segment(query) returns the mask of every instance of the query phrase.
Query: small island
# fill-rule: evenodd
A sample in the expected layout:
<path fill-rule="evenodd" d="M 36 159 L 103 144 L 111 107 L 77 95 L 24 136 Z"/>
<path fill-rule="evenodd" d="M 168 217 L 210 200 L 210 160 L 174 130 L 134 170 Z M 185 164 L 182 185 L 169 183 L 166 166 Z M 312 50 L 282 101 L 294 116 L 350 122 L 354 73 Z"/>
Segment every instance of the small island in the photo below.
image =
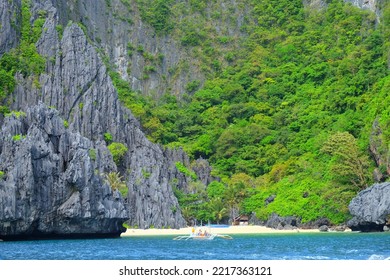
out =
<path fill-rule="evenodd" d="M 241 223 L 253 225 L 245 230 L 259 232 L 352 231 L 389 231 L 390 209 L 389 183 L 390 177 L 390 1 L 380 0 L 248 0 L 182 1 L 160 0 L 98 0 L 89 5 L 84 1 L 0 0 L 0 240 L 115 237 L 150 232 L 152 228 L 168 231 L 207 223 L 235 225 L 230 230 L 244 230 Z"/>

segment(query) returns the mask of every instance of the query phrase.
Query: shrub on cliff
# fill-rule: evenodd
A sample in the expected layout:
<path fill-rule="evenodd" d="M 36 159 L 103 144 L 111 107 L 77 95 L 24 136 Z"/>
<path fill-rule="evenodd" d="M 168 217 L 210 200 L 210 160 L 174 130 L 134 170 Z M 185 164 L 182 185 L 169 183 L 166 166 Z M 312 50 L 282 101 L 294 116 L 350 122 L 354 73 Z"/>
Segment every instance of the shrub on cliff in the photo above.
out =
<path fill-rule="evenodd" d="M 107 146 L 113 157 L 114 162 L 118 165 L 121 161 L 126 153 L 128 149 L 124 144 L 116 142 L 114 142 Z"/>

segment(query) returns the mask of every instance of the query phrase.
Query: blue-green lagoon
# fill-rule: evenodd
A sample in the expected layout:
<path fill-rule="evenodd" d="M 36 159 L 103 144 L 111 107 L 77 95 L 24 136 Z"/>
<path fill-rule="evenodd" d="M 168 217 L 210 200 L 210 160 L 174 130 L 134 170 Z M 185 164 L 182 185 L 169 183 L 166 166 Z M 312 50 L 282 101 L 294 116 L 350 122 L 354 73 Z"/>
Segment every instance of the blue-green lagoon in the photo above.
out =
<path fill-rule="evenodd" d="M 174 236 L 123 237 L 115 239 L 79 239 L 0 242 L 0 260 L 383 260 L 390 259 L 390 233 L 360 233 L 351 232 L 347 233 L 293 233 L 234 235 L 232 240 L 216 239 L 207 241 L 193 240 L 173 240 Z"/>

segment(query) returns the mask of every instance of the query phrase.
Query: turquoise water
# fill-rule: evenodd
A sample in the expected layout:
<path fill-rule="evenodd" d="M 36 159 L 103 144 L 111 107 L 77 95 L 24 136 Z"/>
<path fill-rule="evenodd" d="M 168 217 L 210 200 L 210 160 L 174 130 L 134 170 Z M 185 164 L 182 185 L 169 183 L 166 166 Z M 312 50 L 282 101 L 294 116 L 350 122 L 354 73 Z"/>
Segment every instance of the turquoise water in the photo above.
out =
<path fill-rule="evenodd" d="M 206 241 L 189 240 L 175 241 L 172 236 L 154 237 L 124 237 L 115 239 L 53 240 L 4 242 L 0 242 L 0 260 L 136 260 L 312 260 L 379 260 L 390 259 L 390 233 L 304 233 L 280 234 L 232 235 L 234 240 L 217 239 Z"/>

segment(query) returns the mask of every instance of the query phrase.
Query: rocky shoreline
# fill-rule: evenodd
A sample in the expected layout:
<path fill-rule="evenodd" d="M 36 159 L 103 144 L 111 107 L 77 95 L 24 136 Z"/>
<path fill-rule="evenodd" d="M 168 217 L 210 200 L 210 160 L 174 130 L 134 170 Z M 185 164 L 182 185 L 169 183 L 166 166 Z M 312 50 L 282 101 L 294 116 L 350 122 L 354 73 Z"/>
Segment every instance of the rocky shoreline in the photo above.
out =
<path fill-rule="evenodd" d="M 383 183 L 378 183 L 360 192 L 351 202 L 349 206 L 349 210 L 353 217 L 347 224 L 353 231 L 371 232 L 380 231 L 389 231 L 390 225 L 390 182 Z"/>

